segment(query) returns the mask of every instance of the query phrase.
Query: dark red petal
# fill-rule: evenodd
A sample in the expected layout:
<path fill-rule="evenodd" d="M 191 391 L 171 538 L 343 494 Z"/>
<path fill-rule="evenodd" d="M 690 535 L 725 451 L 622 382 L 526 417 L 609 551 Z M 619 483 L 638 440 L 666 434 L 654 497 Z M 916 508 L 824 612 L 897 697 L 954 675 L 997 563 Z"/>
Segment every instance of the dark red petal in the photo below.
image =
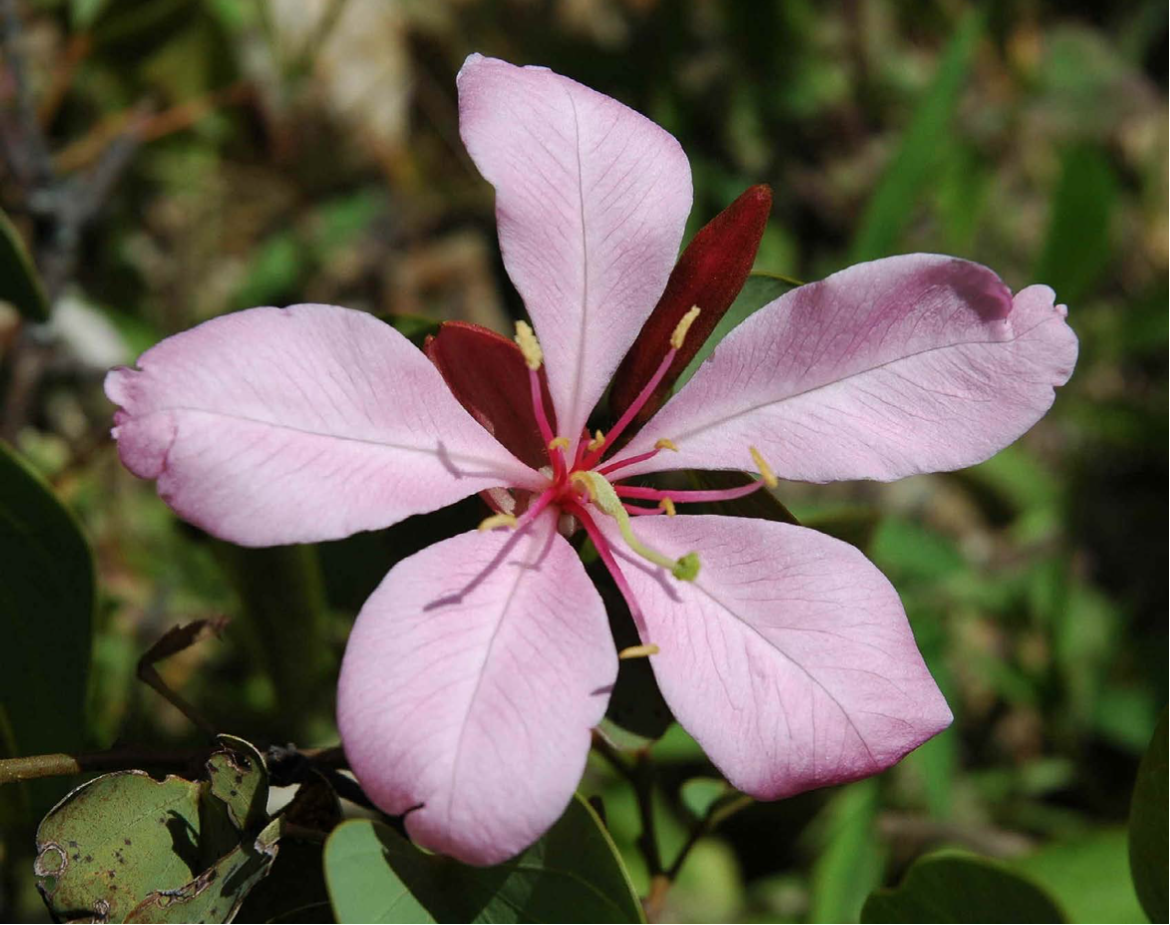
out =
<path fill-rule="evenodd" d="M 454 396 L 470 414 L 520 460 L 536 469 L 549 464 L 549 458 L 532 406 L 529 373 L 519 347 L 512 341 L 482 326 L 464 322 L 446 322 L 435 336 L 427 338 L 423 349 L 443 377 Z M 544 405 L 555 432 L 555 418 L 543 368 L 539 373 L 542 385 Z"/>
<path fill-rule="evenodd" d="M 616 418 L 631 404 L 656 370 L 669 346 L 669 339 L 680 319 L 693 306 L 699 306 L 701 311 L 664 379 L 635 419 L 639 424 L 648 419 L 667 398 L 676 379 L 686 367 L 739 293 L 750 272 L 771 210 L 772 194 L 769 185 L 758 185 L 749 188 L 698 232 L 684 251 L 670 276 L 662 296 L 615 375 L 610 395 L 610 411 Z"/>

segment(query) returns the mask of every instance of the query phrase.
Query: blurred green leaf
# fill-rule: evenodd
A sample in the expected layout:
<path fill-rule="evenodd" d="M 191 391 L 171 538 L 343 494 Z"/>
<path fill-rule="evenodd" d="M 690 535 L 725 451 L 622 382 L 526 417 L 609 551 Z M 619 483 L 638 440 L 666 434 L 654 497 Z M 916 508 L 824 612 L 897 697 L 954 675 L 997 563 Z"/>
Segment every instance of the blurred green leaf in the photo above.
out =
<path fill-rule="evenodd" d="M 1131 804 L 1128 845 L 1130 865 L 1135 888 L 1141 904 L 1152 922 L 1161 922 L 1170 918 L 1167 891 L 1168 861 L 1167 837 L 1168 799 L 1168 753 L 1167 714 L 1164 710 L 1139 769 Z"/>
<path fill-rule="evenodd" d="M 246 633 L 249 646 L 258 653 L 275 688 L 281 712 L 269 734 L 292 737 L 302 731 L 307 711 L 320 704 L 320 694 L 327 680 L 333 677 L 333 650 L 329 643 L 324 585 L 316 548 L 310 544 L 259 548 L 244 548 L 217 541 L 213 547 L 238 592 L 246 619 L 232 625 Z"/>
<path fill-rule="evenodd" d="M 1047 844 L 1033 854 L 1011 860 L 1010 866 L 1030 877 L 1048 890 L 1068 913 L 1070 921 L 1080 923 L 1139 922 L 1142 917 L 1142 910 L 1134 890 L 1127 859 L 1127 832 L 1121 828 L 1091 830 L 1083 835 Z M 1165 839 L 1165 817 L 1163 817 L 1163 835 Z"/>
<path fill-rule="evenodd" d="M 743 877 L 736 853 L 728 843 L 721 838 L 705 837 L 694 845 L 666 898 L 667 915 L 663 916 L 663 921 L 710 922 L 736 922 L 744 889 Z"/>
<path fill-rule="evenodd" d="M 857 505 L 832 507 L 825 507 L 805 514 L 800 521 L 803 525 L 848 543 L 864 551 L 868 550 L 881 520 L 881 514 L 876 508 Z"/>
<path fill-rule="evenodd" d="M 857 920 L 867 896 L 880 882 L 885 861 L 885 849 L 877 837 L 875 829 L 880 795 L 876 780 L 871 779 L 852 784 L 835 794 L 821 813 L 816 839 L 819 851 L 811 873 L 809 922 L 852 922 Z"/>
<path fill-rule="evenodd" d="M 953 117 L 979 41 L 984 31 L 984 12 L 974 6 L 963 15 L 943 55 L 932 83 L 917 107 L 900 145 L 864 212 L 850 252 L 850 264 L 886 256 L 896 251 L 898 242 L 924 192 L 931 188 L 936 179 Z"/>
<path fill-rule="evenodd" d="M 706 777 L 695 777 L 684 782 L 679 792 L 679 796 L 686 808 L 698 818 L 703 819 L 714 804 L 731 792 L 729 785 L 722 779 Z"/>
<path fill-rule="evenodd" d="M 674 392 L 680 390 L 724 338 L 750 315 L 774 301 L 798 284 L 793 280 L 767 273 L 753 272 L 748 278 L 736 299 L 690 362 L 677 379 L 673 388 Z"/>
<path fill-rule="evenodd" d="M 352 820 L 339 826 L 329 837 L 325 850 L 326 878 L 338 921 L 381 923 L 412 922 L 518 922 L 525 921 L 644 922 L 640 905 L 610 837 L 587 802 L 576 796 L 563 816 L 543 838 L 514 860 L 494 867 L 477 868 L 421 851 L 389 827 L 369 820 Z"/>
<path fill-rule="evenodd" d="M 1055 902 L 1040 888 L 996 861 L 956 852 L 945 852 L 916 860 L 898 888 L 878 890 L 867 899 L 861 914 L 862 923 L 900 923 L 1062 922 L 1067 920 Z"/>
<path fill-rule="evenodd" d="M 91 552 L 74 517 L 57 499 L 50 488 L 4 444 L 0 442 L 0 554 L 4 577 L 0 584 L 0 712 L 6 714 L 13 746 L 21 754 L 77 750 L 85 741 L 85 704 L 91 653 L 91 626 L 94 603 L 94 567 Z"/>
<path fill-rule="evenodd" d="M 281 305 L 293 298 L 306 261 L 304 250 L 296 232 L 286 228 L 275 233 L 260 246 L 233 301 L 236 307 L 243 308 L 260 305 Z"/>
<path fill-rule="evenodd" d="M 49 304 L 33 262 L 17 230 L 4 212 L 0 210 L 0 299 L 11 303 L 21 315 L 33 321 L 44 322 L 49 318 Z"/>
<path fill-rule="evenodd" d="M 1115 685 L 1105 684 L 1094 705 L 1093 718 L 1093 728 L 1104 739 L 1115 746 L 1139 755 L 1143 754 L 1149 742 L 1151 731 L 1157 724 L 1157 695 L 1152 685 Z"/>
<path fill-rule="evenodd" d="M 1043 249 L 1034 272 L 1034 279 L 1053 287 L 1060 303 L 1075 303 L 1088 293 L 1109 265 L 1111 256 L 1110 221 L 1119 186 L 1104 152 L 1094 147 L 1072 146 L 1064 153 L 1061 175 L 1052 199 L 1048 230 Z"/>
<path fill-rule="evenodd" d="M 679 724 L 673 723 L 651 747 L 651 755 L 655 761 L 665 763 L 683 763 L 701 761 L 705 761 L 705 754 L 701 747 L 687 731 Z"/>
<path fill-rule="evenodd" d="M 962 571 L 965 565 L 962 555 L 949 538 L 911 521 L 891 517 L 883 520 L 878 527 L 871 543 L 870 554 L 875 563 L 897 583 L 901 579 L 911 582 L 937 582 Z"/>
<path fill-rule="evenodd" d="M 438 333 L 441 323 L 432 319 L 417 315 L 399 314 L 379 316 L 416 345 L 421 347 L 428 336 L 432 336 Z"/>
<path fill-rule="evenodd" d="M 70 8 L 71 28 L 76 31 L 87 31 L 108 4 L 110 0 L 70 0 Z"/>

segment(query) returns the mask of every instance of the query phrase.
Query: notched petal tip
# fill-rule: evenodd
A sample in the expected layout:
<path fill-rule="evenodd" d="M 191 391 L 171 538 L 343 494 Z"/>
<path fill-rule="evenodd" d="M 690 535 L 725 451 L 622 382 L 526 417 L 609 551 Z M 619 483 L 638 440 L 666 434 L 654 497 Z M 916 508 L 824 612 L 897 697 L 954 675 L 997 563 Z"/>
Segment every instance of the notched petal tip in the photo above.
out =
<path fill-rule="evenodd" d="M 111 402 L 121 408 L 125 408 L 131 402 L 133 378 L 141 374 L 139 370 L 129 366 L 121 365 L 110 369 L 104 378 L 103 389 L 106 396 Z"/>
<path fill-rule="evenodd" d="M 150 480 L 160 479 L 167 471 L 169 458 L 178 437 L 178 427 L 172 415 L 163 411 L 138 418 L 121 410 L 115 417 L 114 436 L 117 442 L 119 457 L 124 465 L 137 477 Z M 159 492 L 163 500 L 172 503 L 167 486 L 160 483 Z"/>

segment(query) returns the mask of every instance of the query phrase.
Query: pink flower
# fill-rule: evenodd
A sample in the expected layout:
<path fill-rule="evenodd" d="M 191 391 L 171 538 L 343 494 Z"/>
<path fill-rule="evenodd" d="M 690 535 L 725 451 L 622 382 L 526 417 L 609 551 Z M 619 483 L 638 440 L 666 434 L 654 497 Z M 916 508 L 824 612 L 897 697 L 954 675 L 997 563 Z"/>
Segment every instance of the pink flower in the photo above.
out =
<path fill-rule="evenodd" d="M 459 74 L 461 132 L 472 158 L 495 188 L 502 253 L 540 340 L 521 330 L 529 387 L 515 413 L 542 431 L 535 467 L 517 458 L 458 402 L 433 364 L 392 328 L 366 314 L 321 304 L 255 309 L 216 319 L 163 342 L 107 378 L 121 460 L 137 475 L 158 480 L 159 493 L 179 515 L 223 538 L 246 546 L 321 541 L 379 528 L 490 489 L 511 512 L 399 562 L 364 606 L 350 638 L 340 679 L 339 723 L 349 762 L 369 796 L 388 813 L 401 814 L 418 843 L 473 863 L 497 863 L 526 847 L 560 817 L 583 771 L 593 727 L 603 716 L 618 664 L 602 601 L 557 522 L 583 525 L 631 606 L 659 684 L 674 714 L 734 786 L 765 800 L 876 774 L 948 725 L 952 716 L 917 651 L 903 608 L 891 584 L 854 547 L 804 528 L 768 521 L 709 516 L 632 516 L 711 497 L 623 485 L 627 477 L 671 469 L 751 469 L 796 480 L 891 479 L 977 464 L 1016 439 L 1044 414 L 1073 369 L 1078 345 L 1050 288 L 1034 285 L 1014 295 L 990 269 L 946 256 L 910 255 L 859 265 L 785 295 L 738 326 L 683 389 L 614 454 L 612 445 L 660 384 L 651 378 L 608 435 L 589 439 L 586 421 L 663 291 L 677 253 L 692 196 L 688 161 L 670 134 L 613 100 L 542 68 L 522 68 L 474 55 Z M 653 345 L 660 375 L 672 368 L 685 323 Z"/>

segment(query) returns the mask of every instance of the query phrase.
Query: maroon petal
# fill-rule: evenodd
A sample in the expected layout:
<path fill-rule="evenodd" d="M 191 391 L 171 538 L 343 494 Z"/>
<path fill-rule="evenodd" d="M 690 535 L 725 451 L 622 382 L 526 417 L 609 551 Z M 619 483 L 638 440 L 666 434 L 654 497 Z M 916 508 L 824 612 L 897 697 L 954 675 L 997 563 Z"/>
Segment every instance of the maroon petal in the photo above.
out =
<path fill-rule="evenodd" d="M 438 334 L 427 339 L 423 350 L 439 371 L 453 395 L 475 419 L 520 460 L 535 468 L 548 465 L 549 458 L 533 409 L 528 371 L 519 348 L 514 342 L 482 326 L 464 322 L 447 322 L 442 325 Z M 556 422 L 543 367 L 539 372 L 545 408 L 555 432 Z"/>
<path fill-rule="evenodd" d="M 661 363 L 671 335 L 682 316 L 695 304 L 702 310 L 692 326 L 685 342 L 658 388 L 635 419 L 640 423 L 648 419 L 668 397 L 672 386 L 737 296 L 751 270 L 771 208 L 772 192 L 766 184 L 749 188 L 697 233 L 675 265 L 662 296 L 615 375 L 610 396 L 610 411 L 616 418 L 631 404 Z"/>

